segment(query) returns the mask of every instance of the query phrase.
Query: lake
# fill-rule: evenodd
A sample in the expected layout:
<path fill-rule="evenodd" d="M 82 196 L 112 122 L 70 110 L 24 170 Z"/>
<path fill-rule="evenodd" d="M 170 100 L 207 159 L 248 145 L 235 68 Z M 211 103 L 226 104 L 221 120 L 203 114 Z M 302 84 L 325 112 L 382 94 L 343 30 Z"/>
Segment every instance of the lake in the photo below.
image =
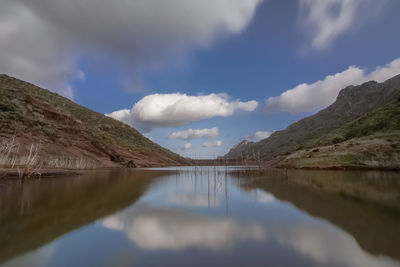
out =
<path fill-rule="evenodd" d="M 9 266 L 363 266 L 400 266 L 400 174 L 393 172 L 338 171 L 270 171 L 248 170 L 232 167 L 186 167 L 180 168 L 141 170 L 116 169 L 89 171 L 80 176 L 35 180 L 15 181 L 0 180 L 0 265 Z"/>

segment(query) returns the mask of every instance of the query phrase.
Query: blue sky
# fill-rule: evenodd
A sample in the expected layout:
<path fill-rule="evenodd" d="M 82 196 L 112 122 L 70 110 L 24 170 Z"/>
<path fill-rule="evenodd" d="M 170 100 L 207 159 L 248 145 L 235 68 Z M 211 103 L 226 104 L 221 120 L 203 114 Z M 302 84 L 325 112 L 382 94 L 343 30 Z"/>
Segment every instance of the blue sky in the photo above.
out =
<path fill-rule="evenodd" d="M 207 158 L 223 155 L 234 145 L 245 138 L 255 140 L 267 137 L 268 133 L 286 128 L 290 124 L 332 103 L 340 89 L 351 84 L 359 84 L 371 79 L 381 81 L 400 73 L 400 16 L 400 2 L 396 0 L 298 0 L 284 1 L 272 0 L 224 1 L 153 0 L 111 1 L 44 1 L 6 0 L 1 4 L 0 19 L 0 47 L 0 71 L 35 83 L 69 97 L 80 104 L 128 123 L 159 144 L 185 156 L 200 158 Z M 122 113 L 111 113 L 123 109 Z M 168 137 L 175 132 L 174 139 Z"/>

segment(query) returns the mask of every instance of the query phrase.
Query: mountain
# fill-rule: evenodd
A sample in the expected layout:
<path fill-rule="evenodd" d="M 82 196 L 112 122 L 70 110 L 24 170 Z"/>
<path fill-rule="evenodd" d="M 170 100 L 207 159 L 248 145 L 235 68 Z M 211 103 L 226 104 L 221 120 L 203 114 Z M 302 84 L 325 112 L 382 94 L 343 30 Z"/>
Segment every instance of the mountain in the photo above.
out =
<path fill-rule="evenodd" d="M 400 156 L 400 111 L 400 74 L 382 83 L 370 81 L 358 86 L 349 86 L 341 90 L 335 102 L 314 115 L 303 119 L 291 125 L 284 130 L 275 132 L 269 137 L 258 142 L 238 146 L 227 153 L 223 158 L 230 159 L 236 159 L 243 157 L 250 159 L 259 154 L 262 160 L 267 161 L 274 160 L 275 165 L 289 167 L 338 167 L 342 166 L 377 167 L 393 167 L 398 168 Z"/>
<path fill-rule="evenodd" d="M 234 155 L 232 156 L 228 156 L 228 158 L 241 158 L 243 154 L 246 154 L 249 146 L 254 144 L 255 143 L 248 140 L 244 140 L 233 146 L 225 157 L 227 157 L 227 155 Z"/>
<path fill-rule="evenodd" d="M 79 105 L 68 99 L 24 81 L 4 75 L 0 75 L 0 164 L 5 165 L 20 164 L 31 156 L 37 163 L 47 167 L 62 167 L 75 168 L 120 166 L 137 167 L 175 165 L 187 164 L 187 160 L 172 152 L 161 147 L 142 135 L 138 131 L 123 123 Z"/>

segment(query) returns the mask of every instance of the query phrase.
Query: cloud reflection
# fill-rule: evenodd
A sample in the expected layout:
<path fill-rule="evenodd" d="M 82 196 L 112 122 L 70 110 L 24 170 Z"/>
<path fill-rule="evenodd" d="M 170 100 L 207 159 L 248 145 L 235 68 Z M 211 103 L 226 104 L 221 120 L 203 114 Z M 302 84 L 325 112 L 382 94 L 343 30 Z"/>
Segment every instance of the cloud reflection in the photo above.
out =
<path fill-rule="evenodd" d="M 219 203 L 218 199 L 209 199 L 209 195 L 188 194 L 190 193 L 186 194 L 176 194 L 168 196 L 167 200 L 171 203 L 176 204 L 183 206 L 202 207 L 208 207 L 211 203 L 214 207 L 219 205 Z"/>
<path fill-rule="evenodd" d="M 371 267 L 384 267 L 399 266 L 399 263 L 385 256 L 376 256 L 369 254 L 362 250 L 354 238 L 348 234 L 331 226 L 323 224 L 302 224 L 294 226 L 276 229 L 275 233 L 275 237 L 279 243 L 286 245 L 293 248 L 299 253 L 308 256 L 318 263 L 321 264 L 336 263 L 340 265 L 350 266 Z"/>
<path fill-rule="evenodd" d="M 6 262 L 4 265 L 11 267 L 35 266 L 44 266 L 48 264 L 48 262 L 52 257 L 54 253 L 56 248 L 56 244 L 55 243 L 51 243 L 49 244 L 44 246 L 37 250 L 31 251 L 19 257 L 17 257 Z"/>
<path fill-rule="evenodd" d="M 256 201 L 260 203 L 268 204 L 272 203 L 276 201 L 275 197 L 271 194 L 259 189 L 255 189 L 257 190 L 254 190 Z"/>
<path fill-rule="evenodd" d="M 180 250 L 192 247 L 196 247 L 217 250 L 226 249 L 233 246 L 236 242 L 251 241 L 263 241 L 266 237 L 265 231 L 259 225 L 241 225 L 231 219 L 216 219 L 198 215 L 191 214 L 187 212 L 167 209 L 152 209 L 141 210 L 132 209 L 120 214 L 106 218 L 102 224 L 109 229 L 125 231 L 129 239 L 142 249 L 149 250 L 163 249 L 168 250 Z"/>

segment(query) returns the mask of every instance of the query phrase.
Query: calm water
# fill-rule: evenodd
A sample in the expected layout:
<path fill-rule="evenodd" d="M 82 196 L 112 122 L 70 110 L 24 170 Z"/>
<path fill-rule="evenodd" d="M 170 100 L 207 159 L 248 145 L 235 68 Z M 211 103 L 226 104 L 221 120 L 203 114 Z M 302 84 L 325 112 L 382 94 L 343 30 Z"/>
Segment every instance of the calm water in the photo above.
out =
<path fill-rule="evenodd" d="M 0 181 L 0 264 L 7 266 L 364 266 L 400 266 L 400 175 L 395 173 L 363 172 L 293 171 L 284 172 L 276 171 L 261 174 L 255 171 L 245 173 L 234 169 L 227 174 L 224 168 L 218 169 L 203 167 L 174 170 L 114 170 L 89 172 L 82 176 L 65 178 L 34 180 L 22 182 Z"/>

